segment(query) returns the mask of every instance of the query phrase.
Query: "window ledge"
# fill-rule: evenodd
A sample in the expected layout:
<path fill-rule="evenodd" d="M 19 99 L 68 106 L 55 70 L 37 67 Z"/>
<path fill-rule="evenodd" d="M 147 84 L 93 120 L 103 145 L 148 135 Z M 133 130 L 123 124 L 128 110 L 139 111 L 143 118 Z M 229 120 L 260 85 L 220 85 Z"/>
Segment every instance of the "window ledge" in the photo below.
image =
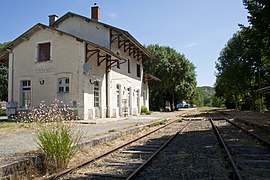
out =
<path fill-rule="evenodd" d="M 52 63 L 53 61 L 52 60 L 40 61 L 36 60 L 35 63 Z"/>

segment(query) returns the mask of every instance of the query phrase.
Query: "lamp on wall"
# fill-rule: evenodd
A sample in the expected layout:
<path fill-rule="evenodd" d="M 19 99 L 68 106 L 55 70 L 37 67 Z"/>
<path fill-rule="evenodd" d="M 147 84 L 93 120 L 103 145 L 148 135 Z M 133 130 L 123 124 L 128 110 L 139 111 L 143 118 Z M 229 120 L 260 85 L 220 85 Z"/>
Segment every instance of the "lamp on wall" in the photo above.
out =
<path fill-rule="evenodd" d="M 93 85 L 95 81 L 93 83 L 91 79 L 89 79 L 90 84 L 92 84 Z"/>
<path fill-rule="evenodd" d="M 39 81 L 40 85 L 43 85 L 45 82 L 44 78 L 43 80 L 41 80 Z"/>

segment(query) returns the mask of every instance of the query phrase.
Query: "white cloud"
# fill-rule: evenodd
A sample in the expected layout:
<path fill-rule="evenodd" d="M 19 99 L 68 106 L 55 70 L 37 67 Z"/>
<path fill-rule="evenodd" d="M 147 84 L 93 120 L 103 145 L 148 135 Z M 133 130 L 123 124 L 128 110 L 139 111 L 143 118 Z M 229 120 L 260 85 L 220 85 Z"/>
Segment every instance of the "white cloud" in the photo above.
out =
<path fill-rule="evenodd" d="M 118 14 L 114 13 L 109 13 L 108 16 L 109 18 L 114 19 L 118 18 L 119 17 Z"/>
<path fill-rule="evenodd" d="M 195 47 L 193 46 L 198 46 L 200 43 L 195 42 L 193 43 L 188 44 L 184 47 L 188 48 Z"/>

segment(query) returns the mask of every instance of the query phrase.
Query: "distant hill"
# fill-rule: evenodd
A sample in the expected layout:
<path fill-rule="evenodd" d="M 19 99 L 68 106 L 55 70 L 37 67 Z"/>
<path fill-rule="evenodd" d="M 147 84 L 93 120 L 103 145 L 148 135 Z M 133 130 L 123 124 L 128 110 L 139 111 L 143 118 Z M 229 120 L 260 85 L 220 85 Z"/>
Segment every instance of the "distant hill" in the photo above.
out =
<path fill-rule="evenodd" d="M 198 87 L 196 88 L 201 89 L 201 93 L 202 92 L 204 96 L 212 96 L 215 92 L 213 87 L 207 86 L 201 86 L 203 87 Z"/>

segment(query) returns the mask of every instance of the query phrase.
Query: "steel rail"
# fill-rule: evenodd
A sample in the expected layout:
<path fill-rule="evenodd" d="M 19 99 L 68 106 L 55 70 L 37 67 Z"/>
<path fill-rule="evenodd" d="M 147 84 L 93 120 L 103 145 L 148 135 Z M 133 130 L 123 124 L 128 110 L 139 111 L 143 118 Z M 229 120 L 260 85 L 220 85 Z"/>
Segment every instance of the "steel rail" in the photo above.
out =
<path fill-rule="evenodd" d="M 125 179 L 128 180 L 135 178 L 138 173 L 142 171 L 144 167 L 146 167 L 147 164 L 152 161 L 155 156 L 170 143 L 179 133 L 183 132 L 183 130 L 192 122 L 190 121 L 189 121 L 176 133 L 167 141 L 152 155 L 142 164 L 130 175 Z"/>
<path fill-rule="evenodd" d="M 61 172 L 55 175 L 52 175 L 44 179 L 49 180 L 54 180 L 64 176 L 70 173 L 87 165 L 108 155 L 124 147 L 141 139 L 148 136 L 161 129 L 166 127 L 175 122 L 179 120 L 177 117 L 174 121 L 173 119 L 172 122 L 170 122 L 148 133 L 135 139 L 124 144 L 114 149 L 103 154 L 92 159 L 86 161 L 78 165 Z"/>
<path fill-rule="evenodd" d="M 240 180 L 243 180 L 243 178 L 237 167 L 237 166 L 232 157 L 231 153 L 230 153 L 228 148 L 221 135 L 218 129 L 214 124 L 212 118 L 209 118 L 210 121 L 213 129 L 218 138 L 219 141 L 222 145 L 226 152 L 228 157 L 229 157 L 230 161 L 231 164 L 236 175 L 236 178 Z"/>
<path fill-rule="evenodd" d="M 260 141 L 269 148 L 270 146 L 270 142 L 261 137 L 257 135 L 252 132 L 249 131 L 235 123 L 226 118 L 225 119 L 226 121 L 233 125 L 242 130 L 246 133 L 254 137 L 258 140 Z"/>

